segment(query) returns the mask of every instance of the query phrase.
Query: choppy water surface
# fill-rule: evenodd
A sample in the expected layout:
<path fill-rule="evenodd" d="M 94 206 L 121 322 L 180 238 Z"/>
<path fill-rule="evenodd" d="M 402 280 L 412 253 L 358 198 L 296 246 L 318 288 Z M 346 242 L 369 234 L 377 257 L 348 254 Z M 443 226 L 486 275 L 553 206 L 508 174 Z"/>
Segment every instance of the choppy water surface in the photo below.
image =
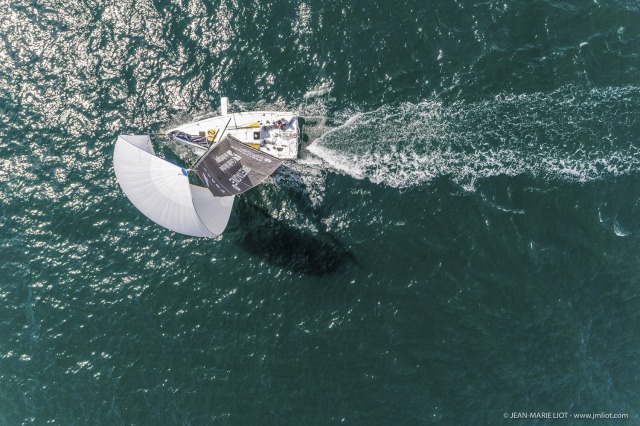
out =
<path fill-rule="evenodd" d="M 640 287 L 640 56 L 639 7 L 632 1 L 423 2 L 359 1 L 201 1 L 71 2 L 0 0 L 0 424 L 492 424 L 525 422 L 502 417 L 513 412 L 623 413 L 636 423 L 640 409 Z M 111 158 L 117 133 L 154 131 L 215 111 L 221 94 L 232 98 L 232 109 L 281 108 L 296 110 L 306 119 L 302 158 L 283 167 L 266 184 L 237 199 L 229 228 L 220 240 L 189 239 L 158 227 L 135 210 L 116 185 Z M 529 420 L 522 424 L 580 423 L 586 420 Z"/>

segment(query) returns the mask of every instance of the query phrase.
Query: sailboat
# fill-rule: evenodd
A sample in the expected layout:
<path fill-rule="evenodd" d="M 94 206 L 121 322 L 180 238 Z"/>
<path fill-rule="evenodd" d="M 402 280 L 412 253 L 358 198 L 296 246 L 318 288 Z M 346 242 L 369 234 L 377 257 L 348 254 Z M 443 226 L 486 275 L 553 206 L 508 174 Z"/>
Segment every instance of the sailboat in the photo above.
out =
<path fill-rule="evenodd" d="M 169 140 L 182 144 L 199 157 L 189 170 L 158 157 L 153 148 L 150 135 L 120 135 L 117 139 L 114 152 L 114 170 L 118 183 L 129 200 L 146 216 L 157 224 L 178 233 L 195 237 L 214 237 L 220 235 L 227 226 L 233 205 L 234 197 L 260 184 L 286 160 L 297 158 L 300 132 L 297 115 L 291 112 L 275 111 L 258 111 L 235 113 L 228 113 L 228 98 L 221 98 L 221 115 L 190 123 L 168 130 L 164 133 Z M 188 180 L 190 173 L 196 175 L 205 186 L 195 185 Z"/>
<path fill-rule="evenodd" d="M 297 158 L 300 136 L 300 130 L 297 115 L 291 112 L 279 111 L 255 111 L 235 113 L 228 113 L 228 98 L 221 97 L 221 115 L 189 123 L 166 131 L 166 136 L 171 140 L 182 144 L 191 150 L 195 155 L 202 155 L 212 145 L 222 140 L 224 136 L 230 136 L 246 145 L 283 160 L 292 160 Z"/>

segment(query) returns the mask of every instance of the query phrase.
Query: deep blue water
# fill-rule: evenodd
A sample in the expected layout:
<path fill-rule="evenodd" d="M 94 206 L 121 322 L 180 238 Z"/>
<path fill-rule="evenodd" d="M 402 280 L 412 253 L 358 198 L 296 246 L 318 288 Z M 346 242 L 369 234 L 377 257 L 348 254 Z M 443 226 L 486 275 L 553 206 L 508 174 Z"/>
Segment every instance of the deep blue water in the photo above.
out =
<path fill-rule="evenodd" d="M 628 420 L 599 419 L 597 424 L 637 424 L 640 420 L 640 31 L 640 5 L 634 1 L 293 1 L 99 1 L 0 0 L 0 424 L 181 424 L 416 424 L 585 424 L 581 419 L 503 419 L 507 412 L 628 414 Z M 228 229 L 220 240 L 188 238 L 161 228 L 140 214 L 119 189 L 111 166 L 115 137 L 120 133 L 154 132 L 215 111 L 221 95 L 232 98 L 231 109 L 292 109 L 305 118 L 302 156 L 279 170 L 269 181 L 237 199 Z"/>

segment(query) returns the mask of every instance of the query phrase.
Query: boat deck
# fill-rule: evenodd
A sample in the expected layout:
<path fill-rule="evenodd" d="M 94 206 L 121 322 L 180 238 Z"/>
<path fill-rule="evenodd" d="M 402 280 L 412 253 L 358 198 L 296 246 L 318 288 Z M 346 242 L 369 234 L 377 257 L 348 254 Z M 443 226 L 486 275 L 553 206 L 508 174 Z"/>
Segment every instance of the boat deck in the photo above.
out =
<path fill-rule="evenodd" d="M 178 132 L 188 135 L 185 139 L 181 138 L 180 142 L 190 145 L 196 154 L 203 154 L 209 146 L 218 142 L 226 135 L 230 135 L 242 142 L 252 147 L 281 159 L 296 159 L 298 155 L 299 136 L 300 132 L 297 116 L 291 112 L 273 111 L 255 111 L 253 112 L 233 113 L 209 118 L 194 122 L 168 130 L 166 134 L 174 134 Z"/>

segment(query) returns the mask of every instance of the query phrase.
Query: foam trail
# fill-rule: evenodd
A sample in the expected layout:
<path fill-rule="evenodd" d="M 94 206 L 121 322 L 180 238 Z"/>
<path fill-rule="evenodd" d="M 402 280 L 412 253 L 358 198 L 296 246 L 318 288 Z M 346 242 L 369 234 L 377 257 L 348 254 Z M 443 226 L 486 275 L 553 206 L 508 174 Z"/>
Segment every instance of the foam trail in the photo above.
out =
<path fill-rule="evenodd" d="M 368 179 L 373 182 L 401 188 L 419 185 L 439 176 L 447 175 L 466 188 L 473 189 L 476 180 L 493 176 L 526 174 L 539 179 L 583 182 L 640 171 L 640 142 L 637 137 L 638 117 L 632 113 L 640 108 L 640 88 L 631 87 L 584 90 L 573 87 L 564 87 L 553 92 L 516 95 L 500 95 L 490 100 L 475 103 L 457 102 L 445 107 L 441 101 L 426 101 L 416 104 L 408 103 L 392 106 L 385 106 L 370 112 L 356 112 L 339 125 L 327 129 L 306 148 L 330 167 L 359 179 Z"/>

